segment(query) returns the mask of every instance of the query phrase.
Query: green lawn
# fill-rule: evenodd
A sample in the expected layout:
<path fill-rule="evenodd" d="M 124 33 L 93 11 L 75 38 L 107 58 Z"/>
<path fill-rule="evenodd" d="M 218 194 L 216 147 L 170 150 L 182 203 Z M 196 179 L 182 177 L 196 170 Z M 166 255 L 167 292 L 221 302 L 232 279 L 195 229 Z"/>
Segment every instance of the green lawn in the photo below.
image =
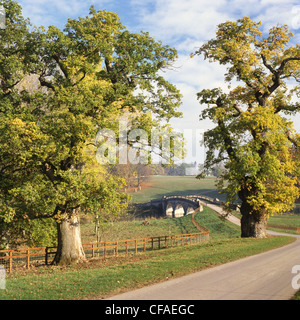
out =
<path fill-rule="evenodd" d="M 297 228 L 300 228 L 300 215 L 298 214 L 284 214 L 282 215 L 277 215 L 269 218 L 268 225 L 268 229 L 280 232 L 284 232 L 294 234 L 300 234 L 298 233 L 297 232 Z"/>
<path fill-rule="evenodd" d="M 293 300 L 299 300 L 300 302 L 300 290 L 299 290 L 296 295 L 291 299 Z"/>

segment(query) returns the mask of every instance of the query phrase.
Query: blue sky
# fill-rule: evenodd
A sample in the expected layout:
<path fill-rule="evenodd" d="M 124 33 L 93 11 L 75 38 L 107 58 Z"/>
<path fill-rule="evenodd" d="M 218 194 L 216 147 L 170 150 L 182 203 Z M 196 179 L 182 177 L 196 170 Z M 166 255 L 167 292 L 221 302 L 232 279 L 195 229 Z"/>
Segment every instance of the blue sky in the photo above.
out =
<path fill-rule="evenodd" d="M 216 64 L 210 64 L 199 57 L 191 59 L 189 55 L 204 42 L 214 37 L 215 30 L 217 25 L 227 20 L 235 20 L 247 15 L 257 21 L 262 21 L 262 27 L 265 32 L 271 27 L 280 24 L 287 24 L 295 35 L 294 42 L 300 43 L 300 4 L 298 0 L 183 0 L 62 0 L 18 0 L 23 9 L 23 15 L 30 18 L 32 24 L 39 26 L 56 25 L 62 29 L 68 18 L 75 18 L 88 15 L 90 5 L 94 5 L 97 10 L 106 10 L 116 12 L 125 26 L 132 32 L 147 31 L 156 39 L 177 49 L 179 54 L 175 71 L 169 71 L 164 75 L 169 81 L 177 85 L 183 95 L 183 103 L 181 107 L 183 118 L 172 121 L 172 126 L 180 130 L 193 130 L 193 138 L 198 132 L 212 127 L 210 122 L 199 122 L 199 115 L 202 109 L 196 98 L 196 93 L 206 88 L 222 87 L 226 88 L 223 82 L 224 68 Z M 296 129 L 300 133 L 300 116 L 294 119 Z"/>

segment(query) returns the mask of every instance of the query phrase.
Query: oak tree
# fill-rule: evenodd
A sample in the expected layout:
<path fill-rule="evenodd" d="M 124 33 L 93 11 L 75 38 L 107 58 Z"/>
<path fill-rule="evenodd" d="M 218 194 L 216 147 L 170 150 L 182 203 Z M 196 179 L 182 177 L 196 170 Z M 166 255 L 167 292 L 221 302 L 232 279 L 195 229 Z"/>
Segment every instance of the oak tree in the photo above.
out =
<path fill-rule="evenodd" d="M 293 36 L 286 25 L 272 27 L 266 36 L 260 29 L 261 23 L 254 22 L 248 16 L 236 21 L 228 21 L 218 26 L 215 38 L 205 43 L 196 51 L 195 55 L 202 55 L 211 62 L 216 62 L 227 67 L 225 82 L 229 82 L 228 91 L 220 88 L 205 89 L 198 93 L 198 98 L 201 104 L 207 105 L 201 115 L 201 119 L 210 119 L 216 126 L 205 133 L 205 145 L 208 149 L 205 167 L 209 168 L 216 164 L 221 162 L 225 163 L 225 169 L 218 183 L 219 190 L 227 195 L 226 208 L 239 199 L 241 203 L 241 237 L 265 237 L 267 220 L 270 215 L 286 212 L 292 208 L 299 193 L 297 186 L 300 177 L 299 164 L 299 155 L 294 150 L 299 150 L 300 142 L 300 136 L 294 129 L 289 116 L 299 113 L 300 107 L 298 100 L 299 96 L 300 62 L 300 45 L 290 43 Z M 232 88 L 234 80 L 237 86 Z"/>
<path fill-rule="evenodd" d="M 126 207 L 126 196 L 119 191 L 123 186 L 123 181 L 110 176 L 102 165 L 96 161 L 97 144 L 95 140 L 98 131 L 105 128 L 112 130 L 118 135 L 119 119 L 126 114 L 130 126 L 150 132 L 153 126 L 159 127 L 162 120 L 181 115 L 176 110 L 180 103 L 180 95 L 176 87 L 165 80 L 160 72 L 169 67 L 176 58 L 176 50 L 157 42 L 147 32 L 131 33 L 122 24 L 116 13 L 104 11 L 96 11 L 92 6 L 88 16 L 68 20 L 63 31 L 54 26 L 30 29 L 29 21 L 22 17 L 20 5 L 11 0 L 4 0 L 3 4 L 7 13 L 7 26 L 5 30 L 0 30 L 0 99 L 0 219 L 7 223 L 45 218 L 53 219 L 57 223 L 58 237 L 58 250 L 54 261 L 58 264 L 69 264 L 86 259 L 81 244 L 79 213 L 97 213 L 101 212 L 116 214 Z"/>

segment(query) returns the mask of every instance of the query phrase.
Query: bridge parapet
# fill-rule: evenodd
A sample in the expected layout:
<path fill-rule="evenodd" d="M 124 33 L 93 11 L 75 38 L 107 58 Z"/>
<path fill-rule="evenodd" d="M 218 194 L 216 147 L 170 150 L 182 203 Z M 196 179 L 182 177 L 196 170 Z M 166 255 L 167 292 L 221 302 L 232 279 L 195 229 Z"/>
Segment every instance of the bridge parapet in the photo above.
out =
<path fill-rule="evenodd" d="M 186 196 L 175 195 L 171 196 L 165 196 L 160 199 L 151 200 L 151 206 L 158 208 L 162 211 L 163 216 L 170 217 L 170 218 L 177 217 L 181 217 L 181 216 L 193 213 L 193 211 L 199 208 L 200 211 L 204 211 L 203 210 L 202 202 L 209 202 L 215 204 L 220 204 L 220 200 L 205 196 L 201 195 L 188 195 Z"/>

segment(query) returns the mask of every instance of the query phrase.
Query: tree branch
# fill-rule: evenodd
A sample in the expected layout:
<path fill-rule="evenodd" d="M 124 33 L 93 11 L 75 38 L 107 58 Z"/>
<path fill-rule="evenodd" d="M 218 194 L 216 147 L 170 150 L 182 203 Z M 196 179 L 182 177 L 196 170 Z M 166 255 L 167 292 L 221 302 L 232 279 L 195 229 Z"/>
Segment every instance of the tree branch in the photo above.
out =
<path fill-rule="evenodd" d="M 238 115 L 237 116 L 243 113 L 242 109 L 240 109 L 240 107 L 236 104 L 234 104 L 233 107 L 238 113 Z"/>
<path fill-rule="evenodd" d="M 224 123 L 223 120 L 218 120 L 218 125 L 222 133 L 222 137 L 224 141 L 225 147 L 226 150 L 229 157 L 234 160 L 238 162 L 238 159 L 234 150 L 233 145 L 229 132 Z"/>
<path fill-rule="evenodd" d="M 86 76 L 86 73 L 87 72 L 83 71 L 84 74 L 83 75 L 80 80 L 79 80 L 72 85 L 73 87 L 80 83 Z"/>
<path fill-rule="evenodd" d="M 296 57 L 287 58 L 282 61 L 278 69 L 276 70 L 269 64 L 268 64 L 266 59 L 262 53 L 261 57 L 265 66 L 273 75 L 273 84 L 267 88 L 267 91 L 263 94 L 257 94 L 256 96 L 259 101 L 259 102 L 270 96 L 280 85 L 281 84 L 281 80 L 280 76 L 282 75 L 284 68 L 289 61 L 300 61 L 300 58 Z"/>
<path fill-rule="evenodd" d="M 43 86 L 44 86 L 48 88 L 53 90 L 54 92 L 55 90 L 55 88 L 52 84 L 52 83 L 46 81 L 43 75 L 42 75 L 40 76 L 39 77 L 39 81 L 42 87 Z"/>
<path fill-rule="evenodd" d="M 278 67 L 278 72 L 282 73 L 283 70 L 286 64 L 290 61 L 300 61 L 300 58 L 296 57 L 290 57 L 292 58 L 287 58 L 283 60 L 279 68 Z"/>
<path fill-rule="evenodd" d="M 277 113 L 283 110 L 293 112 L 299 110 L 300 110 L 300 105 L 298 102 L 296 105 L 290 106 L 278 106 L 275 111 L 275 113 Z"/>
<path fill-rule="evenodd" d="M 276 71 L 267 63 L 266 59 L 262 53 L 261 56 L 264 66 L 268 69 L 269 69 L 269 71 L 275 75 L 276 73 Z"/>
<path fill-rule="evenodd" d="M 56 168 L 53 164 L 46 161 L 44 161 L 41 166 L 41 169 L 44 175 L 54 184 L 56 183 L 54 182 L 61 182 L 63 181 L 62 177 L 55 174 Z"/>
<path fill-rule="evenodd" d="M 52 57 L 56 62 L 58 64 L 66 79 L 69 79 L 69 74 L 67 69 L 61 61 L 59 57 L 56 55 L 52 55 Z"/>

